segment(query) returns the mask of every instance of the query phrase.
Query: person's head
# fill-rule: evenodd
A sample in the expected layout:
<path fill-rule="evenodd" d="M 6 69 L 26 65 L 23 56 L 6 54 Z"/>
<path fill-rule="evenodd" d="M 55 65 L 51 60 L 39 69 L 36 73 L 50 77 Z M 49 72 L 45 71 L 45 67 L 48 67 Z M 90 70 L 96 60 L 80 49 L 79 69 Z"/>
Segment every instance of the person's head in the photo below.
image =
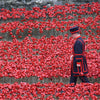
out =
<path fill-rule="evenodd" d="M 80 36 L 79 29 L 79 27 L 77 25 L 76 27 L 70 28 L 70 31 L 73 38 L 75 38 L 79 36 Z"/>

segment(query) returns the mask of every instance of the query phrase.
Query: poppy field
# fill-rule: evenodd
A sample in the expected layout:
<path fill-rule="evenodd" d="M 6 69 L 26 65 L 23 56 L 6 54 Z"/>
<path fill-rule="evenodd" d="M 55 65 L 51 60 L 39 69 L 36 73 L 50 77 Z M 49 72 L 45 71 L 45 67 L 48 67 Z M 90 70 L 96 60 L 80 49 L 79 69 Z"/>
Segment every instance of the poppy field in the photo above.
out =
<path fill-rule="evenodd" d="M 12 9 L 11 11 L 3 8 L 0 11 L 0 20 L 2 21 L 0 24 L 0 78 L 5 77 L 13 78 L 18 79 L 26 77 L 38 77 L 40 81 L 46 78 L 53 78 L 51 77 L 59 78 L 57 77 L 69 78 L 71 75 L 71 64 L 70 57 L 72 53 L 72 47 L 75 41 L 70 35 L 69 29 L 74 26 L 79 26 L 82 37 L 85 42 L 85 53 L 87 60 L 88 68 L 89 72 L 87 75 L 88 78 L 93 78 L 95 79 L 100 78 L 100 22 L 100 14 L 99 16 L 100 10 L 100 2 L 93 2 L 90 4 L 88 3 L 77 6 L 74 4 L 57 5 L 47 8 L 45 5 L 42 9 L 38 7 L 34 7 L 30 10 L 23 8 Z M 14 84 L 7 83 L 3 84 L 0 84 L 0 100 L 57 100 L 100 100 L 100 83 L 97 82 L 93 83 L 82 83 L 78 84 L 74 87 L 71 87 L 72 84 L 58 83 L 52 83 L 54 82 L 46 83 L 41 83 L 41 82 L 30 84 L 27 82 L 23 82 L 19 83 L 15 82 Z M 34 37 L 34 30 L 37 30 L 38 34 L 40 34 L 40 38 Z M 10 36 L 10 41 L 6 40 L 7 36 Z M 50 37 L 45 36 L 50 33 Z M 22 37 L 25 35 L 25 38 Z"/>

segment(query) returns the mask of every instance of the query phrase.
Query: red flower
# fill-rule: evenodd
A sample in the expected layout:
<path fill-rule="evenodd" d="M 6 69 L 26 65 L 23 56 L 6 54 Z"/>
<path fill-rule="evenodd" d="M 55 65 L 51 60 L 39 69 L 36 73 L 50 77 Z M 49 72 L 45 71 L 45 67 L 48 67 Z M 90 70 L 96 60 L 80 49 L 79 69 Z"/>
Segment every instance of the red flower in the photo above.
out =
<path fill-rule="evenodd" d="M 0 35 L 0 39 L 3 39 L 2 35 L 1 37 Z"/>

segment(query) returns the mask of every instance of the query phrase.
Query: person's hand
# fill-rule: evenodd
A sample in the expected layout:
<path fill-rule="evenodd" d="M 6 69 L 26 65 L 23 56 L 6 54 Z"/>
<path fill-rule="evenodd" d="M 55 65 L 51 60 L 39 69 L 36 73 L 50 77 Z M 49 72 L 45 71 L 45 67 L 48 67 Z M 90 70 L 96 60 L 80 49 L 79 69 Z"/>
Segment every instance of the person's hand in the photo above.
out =
<path fill-rule="evenodd" d="M 72 60 L 73 56 L 74 55 L 71 55 L 70 60 Z"/>

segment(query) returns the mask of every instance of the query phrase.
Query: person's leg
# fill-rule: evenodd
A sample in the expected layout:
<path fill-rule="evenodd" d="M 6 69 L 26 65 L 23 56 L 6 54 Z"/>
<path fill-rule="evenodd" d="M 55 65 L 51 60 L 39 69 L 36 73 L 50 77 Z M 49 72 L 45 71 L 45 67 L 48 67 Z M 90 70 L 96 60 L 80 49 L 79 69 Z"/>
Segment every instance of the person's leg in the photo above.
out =
<path fill-rule="evenodd" d="M 75 84 L 73 85 L 76 85 L 77 77 L 72 75 L 72 73 L 70 79 L 70 84 L 73 83 Z"/>
<path fill-rule="evenodd" d="M 89 81 L 87 77 L 85 76 L 79 76 L 80 80 L 85 83 L 89 83 Z"/>

